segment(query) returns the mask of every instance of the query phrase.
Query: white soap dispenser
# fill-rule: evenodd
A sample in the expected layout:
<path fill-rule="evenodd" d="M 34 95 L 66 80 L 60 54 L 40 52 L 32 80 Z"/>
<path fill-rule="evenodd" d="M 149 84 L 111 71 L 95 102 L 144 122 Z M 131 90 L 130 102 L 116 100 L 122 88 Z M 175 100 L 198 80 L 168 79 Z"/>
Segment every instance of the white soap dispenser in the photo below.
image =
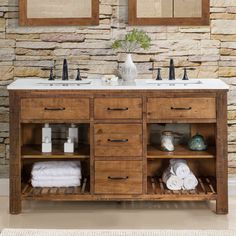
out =
<path fill-rule="evenodd" d="M 74 151 L 74 143 L 72 141 L 71 137 L 68 137 L 67 142 L 64 143 L 64 152 L 67 153 L 73 153 Z"/>
<path fill-rule="evenodd" d="M 69 126 L 69 132 L 68 136 L 72 139 L 72 141 L 74 144 L 75 148 L 79 147 L 78 146 L 78 127 L 76 127 L 76 125 L 72 123 L 71 126 L 70 128 Z"/>
<path fill-rule="evenodd" d="M 45 142 L 46 137 L 48 140 L 49 138 L 49 142 L 50 144 L 52 139 L 51 136 L 52 132 L 51 128 L 50 128 L 48 123 L 45 123 L 43 128 L 42 129 L 42 142 Z"/>
<path fill-rule="evenodd" d="M 45 138 L 42 143 L 42 152 L 45 153 L 51 153 L 52 151 L 52 144 L 49 138 L 50 137 L 45 137 Z"/>

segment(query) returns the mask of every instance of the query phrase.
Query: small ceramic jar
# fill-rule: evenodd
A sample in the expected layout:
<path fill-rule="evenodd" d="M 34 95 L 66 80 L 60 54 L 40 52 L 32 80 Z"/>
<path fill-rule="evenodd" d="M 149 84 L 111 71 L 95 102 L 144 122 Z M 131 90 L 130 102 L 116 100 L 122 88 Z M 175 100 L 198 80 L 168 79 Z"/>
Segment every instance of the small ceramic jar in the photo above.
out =
<path fill-rule="evenodd" d="M 163 131 L 161 135 L 161 148 L 163 151 L 167 151 L 171 152 L 174 151 L 174 136 L 173 132 L 169 131 Z"/>

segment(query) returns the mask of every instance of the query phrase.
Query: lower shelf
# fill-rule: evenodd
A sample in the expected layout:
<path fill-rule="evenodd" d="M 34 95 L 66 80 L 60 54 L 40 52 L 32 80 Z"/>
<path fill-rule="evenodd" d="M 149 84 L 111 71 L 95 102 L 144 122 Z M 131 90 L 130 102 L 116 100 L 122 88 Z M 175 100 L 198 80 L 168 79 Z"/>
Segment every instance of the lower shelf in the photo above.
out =
<path fill-rule="evenodd" d="M 156 177 L 149 177 L 147 185 L 148 189 L 147 194 L 116 194 L 112 195 L 104 194 L 91 194 L 90 192 L 89 179 L 83 179 L 81 187 L 55 188 L 36 188 L 32 187 L 30 183 L 26 184 L 22 184 L 22 193 L 21 197 L 25 200 L 35 200 L 58 201 L 197 201 L 212 200 L 216 200 L 217 196 L 215 188 L 215 179 L 211 177 L 204 177 L 198 178 L 199 184 L 196 190 L 186 191 L 187 190 L 177 191 L 171 191 L 167 189 L 161 179 Z"/>
<path fill-rule="evenodd" d="M 158 196 L 161 198 L 168 200 L 215 200 L 217 196 L 216 192 L 216 188 L 215 179 L 212 177 L 198 177 L 199 184 L 195 190 L 186 190 L 174 191 L 167 189 L 166 185 L 163 182 L 161 178 L 155 177 L 149 177 L 148 180 L 148 194 L 153 196 Z"/>
<path fill-rule="evenodd" d="M 82 181 L 82 185 L 79 187 L 50 187 L 52 188 L 44 187 L 32 187 L 31 183 L 26 184 L 22 184 L 22 199 L 31 199 L 38 200 L 36 199 L 55 200 L 72 199 L 77 197 L 79 195 L 88 195 L 89 193 L 89 182 L 88 178 L 84 178 Z"/>

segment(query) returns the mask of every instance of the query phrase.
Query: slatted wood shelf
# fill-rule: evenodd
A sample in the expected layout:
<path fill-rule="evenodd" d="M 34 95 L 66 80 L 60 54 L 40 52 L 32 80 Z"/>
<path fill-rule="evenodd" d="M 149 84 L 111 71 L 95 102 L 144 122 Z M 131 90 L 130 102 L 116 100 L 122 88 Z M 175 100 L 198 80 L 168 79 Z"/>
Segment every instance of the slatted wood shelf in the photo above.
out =
<path fill-rule="evenodd" d="M 63 151 L 63 147 L 53 146 L 53 148 L 52 153 L 42 153 L 41 150 L 41 146 L 39 145 L 26 145 L 22 147 L 21 156 L 24 159 L 31 158 L 29 159 L 40 158 L 71 158 L 82 159 L 86 159 L 90 157 L 90 149 L 89 145 L 79 145 L 78 149 L 73 153 L 64 153 Z"/>
<path fill-rule="evenodd" d="M 209 147 L 207 150 L 203 151 L 193 151 L 189 150 L 187 146 L 180 146 L 180 145 L 175 147 L 175 151 L 171 152 L 162 151 L 159 146 L 153 146 L 149 145 L 147 149 L 147 158 L 153 159 L 158 158 L 215 158 L 215 147 Z"/>
<path fill-rule="evenodd" d="M 148 177 L 148 193 L 149 195 L 153 195 L 162 198 L 160 199 L 173 200 L 216 200 L 217 195 L 216 190 L 216 182 L 214 178 L 212 177 L 198 177 L 199 184 L 198 185 L 196 189 L 192 190 L 186 190 L 174 191 L 167 189 L 166 185 L 165 184 L 160 177 Z"/>
<path fill-rule="evenodd" d="M 33 186 L 29 183 L 22 183 L 22 191 L 21 196 L 22 194 L 22 199 L 46 200 L 63 200 L 61 199 L 70 200 L 76 200 L 77 196 L 83 195 L 85 198 L 89 193 L 89 180 L 88 178 L 84 178 L 81 182 L 81 186 L 77 187 L 53 187 L 49 188 L 45 187 L 31 187 Z"/>

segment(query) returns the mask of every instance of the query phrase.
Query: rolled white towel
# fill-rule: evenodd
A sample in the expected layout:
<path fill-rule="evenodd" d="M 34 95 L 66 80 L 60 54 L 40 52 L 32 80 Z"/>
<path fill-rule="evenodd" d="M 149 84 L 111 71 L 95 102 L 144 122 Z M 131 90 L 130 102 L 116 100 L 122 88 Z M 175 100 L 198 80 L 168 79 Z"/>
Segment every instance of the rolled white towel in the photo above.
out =
<path fill-rule="evenodd" d="M 70 176 L 81 175 L 81 165 L 80 161 L 49 161 L 47 162 L 40 162 L 34 163 L 31 173 L 31 174 L 33 177 L 40 176 Z"/>
<path fill-rule="evenodd" d="M 187 164 L 186 160 L 180 159 L 174 160 L 176 159 L 172 159 L 170 160 L 171 172 L 177 176 L 182 179 L 188 176 L 190 173 L 191 172 L 190 169 Z"/>
<path fill-rule="evenodd" d="M 194 174 L 191 172 L 188 176 L 184 178 L 183 183 L 183 189 L 188 190 L 192 190 L 196 188 L 198 184 L 198 181 Z"/>
<path fill-rule="evenodd" d="M 181 190 L 183 186 L 183 179 L 182 179 L 175 175 L 171 173 L 170 168 L 169 168 L 163 173 L 162 178 L 163 182 L 164 182 L 169 190 Z"/>
<path fill-rule="evenodd" d="M 59 180 L 53 179 L 55 180 L 38 180 L 32 179 L 31 182 L 32 186 L 35 187 L 76 187 L 81 185 L 81 180 L 77 178 L 73 178 L 75 179 L 69 179 Z"/>

